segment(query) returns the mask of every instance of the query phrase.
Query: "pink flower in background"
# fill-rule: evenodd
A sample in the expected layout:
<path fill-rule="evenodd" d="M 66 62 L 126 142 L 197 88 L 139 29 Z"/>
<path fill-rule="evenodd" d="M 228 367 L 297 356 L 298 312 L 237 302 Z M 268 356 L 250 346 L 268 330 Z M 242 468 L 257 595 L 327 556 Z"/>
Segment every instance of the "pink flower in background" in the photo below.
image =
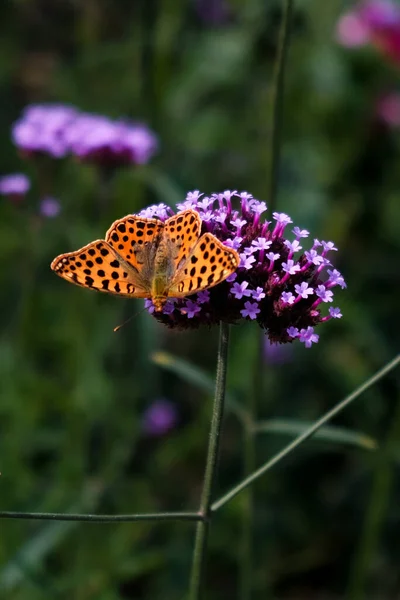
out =
<path fill-rule="evenodd" d="M 336 29 L 336 39 L 342 45 L 350 48 L 359 47 L 368 44 L 373 45 L 389 58 L 395 62 L 400 62 L 400 5 L 393 0 L 365 0 L 357 5 L 354 9 L 343 14 L 338 21 Z"/>
<path fill-rule="evenodd" d="M 376 107 L 376 114 L 379 120 L 388 126 L 394 128 L 400 126 L 400 94 L 396 92 L 391 92 L 381 97 L 378 101 Z"/>

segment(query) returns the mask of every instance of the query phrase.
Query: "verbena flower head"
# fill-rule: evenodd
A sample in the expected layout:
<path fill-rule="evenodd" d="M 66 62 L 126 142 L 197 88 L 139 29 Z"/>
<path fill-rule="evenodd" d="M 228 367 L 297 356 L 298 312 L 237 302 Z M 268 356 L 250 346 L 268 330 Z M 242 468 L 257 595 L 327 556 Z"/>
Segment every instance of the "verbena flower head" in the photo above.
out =
<path fill-rule="evenodd" d="M 0 178 L 0 194 L 6 196 L 13 198 L 20 198 L 24 196 L 29 190 L 30 186 L 30 182 L 27 176 L 23 174 L 19 173 L 14 174 L 6 175 Z"/>
<path fill-rule="evenodd" d="M 339 20 L 337 25 L 336 34 L 337 39 L 343 46 L 350 47 L 359 47 L 370 43 L 376 47 L 389 58 L 396 62 L 400 62 L 400 6 L 395 0 L 366 0 L 361 2 L 353 9 L 343 14 Z"/>
<path fill-rule="evenodd" d="M 158 399 L 153 402 L 146 410 L 143 415 L 142 422 L 142 429 L 147 435 L 156 436 L 160 436 L 169 432 L 177 423 L 177 411 L 174 405 L 169 401 L 165 399 Z"/>
<path fill-rule="evenodd" d="M 133 124 L 113 120 L 100 115 L 80 114 L 66 131 L 66 138 L 69 144 L 71 153 L 83 160 L 110 167 L 133 164 L 143 164 L 148 162 L 157 149 L 157 137 L 143 124 Z"/>
<path fill-rule="evenodd" d="M 160 314 L 156 313 L 150 299 L 145 301 L 146 309 L 167 326 L 182 328 L 196 328 L 203 324 L 212 325 L 222 321 L 234 323 L 244 320 L 257 322 L 266 332 L 271 343 L 284 343 L 299 339 L 308 347 L 319 340 L 314 329 L 319 323 L 342 316 L 338 308 L 328 309 L 332 304 L 336 286 L 346 287 L 343 277 L 331 264 L 330 257 L 337 250 L 332 242 L 309 240 L 309 231 L 293 226 L 291 218 L 287 214 L 274 212 L 270 220 L 265 220 L 262 215 L 266 212 L 266 204 L 255 199 L 247 192 L 226 191 L 206 197 L 197 190 L 188 194 L 185 201 L 177 205 L 178 211 L 191 208 L 197 211 L 202 219 L 202 233 L 211 232 L 226 245 L 236 249 L 241 259 L 238 269 L 223 282 L 212 288 L 182 299 L 169 299 Z M 141 211 L 141 216 L 157 217 L 164 221 L 173 211 L 161 203 Z"/>
<path fill-rule="evenodd" d="M 57 104 L 29 105 L 23 112 L 22 116 L 14 124 L 12 128 L 12 137 L 13 141 L 23 154 L 30 156 L 36 154 L 44 154 L 49 155 L 55 158 L 62 158 L 68 153 L 69 147 L 66 138 L 66 132 L 69 126 L 76 117 L 77 111 L 73 107 Z"/>
<path fill-rule="evenodd" d="M 82 160 L 108 167 L 114 167 L 132 164 L 142 164 L 147 163 L 156 151 L 159 144 L 154 133 L 144 124 L 113 120 L 104 116 L 81 112 L 73 107 L 55 104 L 31 105 L 25 109 L 20 119 L 12 127 L 12 138 L 17 147 L 26 155 L 44 154 L 56 158 L 61 158 L 71 154 Z"/>

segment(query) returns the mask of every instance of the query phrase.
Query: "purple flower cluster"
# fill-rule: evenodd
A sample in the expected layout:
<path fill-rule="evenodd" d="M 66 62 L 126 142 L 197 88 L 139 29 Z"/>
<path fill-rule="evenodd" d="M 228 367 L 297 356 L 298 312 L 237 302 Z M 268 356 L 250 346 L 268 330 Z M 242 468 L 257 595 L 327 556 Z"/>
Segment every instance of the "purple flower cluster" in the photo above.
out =
<path fill-rule="evenodd" d="M 191 208 L 197 211 L 202 219 L 202 233 L 211 232 L 227 246 L 234 248 L 240 255 L 240 266 L 227 280 L 212 288 L 183 299 L 169 299 L 161 313 L 156 313 L 151 300 L 145 300 L 145 306 L 158 320 L 171 327 L 195 328 L 202 324 L 212 325 L 221 321 L 235 323 L 242 319 L 256 321 L 267 333 L 269 340 L 273 343 L 290 342 L 297 338 L 308 347 L 317 342 L 319 337 L 314 331 L 316 324 L 342 316 L 339 308 L 331 306 L 324 316 L 320 309 L 333 302 L 334 287 L 346 288 L 343 277 L 332 265 L 328 257 L 336 248 L 333 243 L 315 239 L 308 250 L 302 248 L 302 240 L 309 237 L 309 232 L 296 226 L 292 230 L 294 240 L 285 238 L 285 230 L 293 222 L 287 214 L 274 212 L 271 221 L 262 221 L 261 216 L 267 209 L 265 202 L 259 201 L 246 192 L 226 191 L 205 197 L 197 190 L 188 194 L 185 201 L 177 206 L 179 211 Z M 145 209 L 139 215 L 164 220 L 174 212 L 163 203 Z"/>
<path fill-rule="evenodd" d="M 143 124 L 119 120 L 113 120 L 104 116 L 84 113 L 70 106 L 55 104 L 29 105 L 18 120 L 12 127 L 12 139 L 25 157 L 40 154 L 48 155 L 54 158 L 61 158 L 71 154 L 81 160 L 107 167 L 115 167 L 132 164 L 142 164 L 147 163 L 156 151 L 158 144 L 155 134 Z"/>
<path fill-rule="evenodd" d="M 346 47 L 353 48 L 371 44 L 377 48 L 390 59 L 397 63 L 400 63 L 400 5 L 393 0 L 365 0 L 360 2 L 353 8 L 342 15 L 337 23 L 336 36 L 339 43 Z"/>

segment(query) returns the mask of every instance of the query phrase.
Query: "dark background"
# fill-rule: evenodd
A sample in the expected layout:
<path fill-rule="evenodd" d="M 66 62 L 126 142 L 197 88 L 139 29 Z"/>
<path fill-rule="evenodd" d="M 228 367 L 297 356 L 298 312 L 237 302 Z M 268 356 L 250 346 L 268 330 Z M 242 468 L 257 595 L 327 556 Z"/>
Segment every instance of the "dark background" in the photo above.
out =
<path fill-rule="evenodd" d="M 0 501 L 2 510 L 120 513 L 198 508 L 211 412 L 210 393 L 153 362 L 152 353 L 162 350 L 192 362 L 214 377 L 217 331 L 169 332 L 144 312 L 115 335 L 113 328 L 142 307 L 142 303 L 95 294 L 64 283 L 48 267 L 53 257 L 102 236 L 113 220 L 157 201 L 173 205 L 194 188 L 208 193 L 230 189 L 246 190 L 268 203 L 268 161 L 270 138 L 270 89 L 281 13 L 279 1 L 128 0 L 12 0 L 0 2 L 0 173 L 24 171 L 32 178 L 32 190 L 19 206 L 4 197 L 0 204 L 1 333 L 0 348 Z M 319 326 L 320 343 L 307 351 L 299 342 L 260 356 L 260 332 L 252 322 L 233 327 L 228 388 L 244 404 L 253 392 L 254 373 L 262 364 L 264 386 L 258 411 L 261 419 L 313 421 L 390 360 L 398 352 L 399 194 L 399 130 L 384 123 L 375 113 L 379 97 L 399 85 L 399 68 L 372 48 L 351 51 L 339 47 L 333 32 L 344 3 L 311 0 L 296 3 L 288 61 L 278 210 L 289 213 L 297 225 L 311 229 L 311 237 L 334 240 L 340 251 L 334 257 L 349 286 L 335 295 L 344 317 Z M 394 599 L 400 592 L 399 502 L 400 418 L 393 374 L 365 393 L 333 423 L 360 433 L 352 442 L 311 440 L 256 484 L 254 598 L 283 600 Z M 189 523 L 78 524 L 4 520 L 0 522 L 0 597 L 15 600 L 69 598 L 179 600 L 186 596 L 195 526 Z M 102 203 L 101 179 L 95 167 L 70 159 L 48 163 L 45 176 L 63 209 L 55 219 L 37 216 L 41 181 L 34 164 L 19 157 L 10 137 L 11 126 L 27 104 L 45 101 L 70 103 L 85 111 L 144 120 L 159 136 L 161 150 L 147 166 L 119 169 Z M 243 497 L 239 496 L 214 517 L 210 541 L 207 599 L 237 598 L 241 541 Z M 217 494 L 222 493 L 242 478 L 243 433 L 229 410 L 225 419 Z M 150 435 L 143 425 L 147 409 L 164 397 L 176 412 L 176 424 L 164 435 Z M 258 436 L 258 465 L 291 439 L 278 428 Z M 367 592 L 359 594 L 365 579 Z"/>

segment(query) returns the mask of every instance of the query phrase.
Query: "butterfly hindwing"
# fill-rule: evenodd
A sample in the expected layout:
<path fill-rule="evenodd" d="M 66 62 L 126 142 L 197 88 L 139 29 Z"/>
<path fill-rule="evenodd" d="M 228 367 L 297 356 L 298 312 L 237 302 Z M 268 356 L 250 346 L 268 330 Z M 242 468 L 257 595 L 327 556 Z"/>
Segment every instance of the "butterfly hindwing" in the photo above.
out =
<path fill-rule="evenodd" d="M 116 295 L 141 298 L 148 297 L 150 293 L 137 270 L 125 261 L 114 249 L 110 244 L 103 240 L 97 240 L 76 251 L 63 254 L 55 258 L 51 264 L 51 268 L 61 277 L 77 285 L 99 291 L 111 293 Z"/>
<path fill-rule="evenodd" d="M 175 276 L 167 294 L 172 297 L 183 297 L 202 290 L 210 288 L 226 279 L 230 274 L 234 273 L 240 262 L 239 256 L 235 250 L 226 246 L 211 233 L 205 233 L 198 240 L 187 259 Z"/>

